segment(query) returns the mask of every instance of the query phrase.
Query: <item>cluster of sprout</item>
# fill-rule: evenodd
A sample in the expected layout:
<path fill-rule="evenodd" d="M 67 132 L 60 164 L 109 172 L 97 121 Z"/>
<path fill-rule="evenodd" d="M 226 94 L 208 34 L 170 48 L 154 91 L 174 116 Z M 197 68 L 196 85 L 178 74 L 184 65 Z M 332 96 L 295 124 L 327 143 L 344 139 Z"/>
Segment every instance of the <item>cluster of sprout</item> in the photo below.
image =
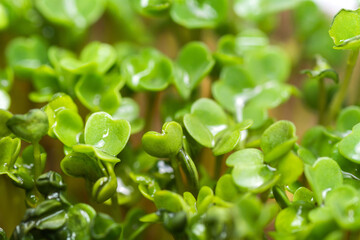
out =
<path fill-rule="evenodd" d="M 0 240 L 51 239 L 122 239 L 145 239 L 150 230 L 159 223 L 167 233 L 159 229 L 155 239 L 167 238 L 200 240 L 213 239 L 358 239 L 360 230 L 360 106 L 360 93 L 352 100 L 347 98 L 360 46 L 360 10 L 340 10 L 331 23 L 311 0 L 171 0 L 1 0 L 0 6 L 0 53 L 0 181 L 11 182 L 25 193 L 26 211 L 21 221 L 0 231 Z M 270 112 L 292 97 L 301 98 L 318 116 L 318 125 L 312 127 L 299 139 L 294 123 L 288 120 L 276 120 Z M 79 199 L 67 195 L 64 175 L 71 185 L 72 177 L 85 179 L 81 184 L 86 188 L 89 203 L 79 203 Z M 291 13 L 294 32 L 286 44 L 271 37 L 287 13 Z M 302 72 L 308 76 L 301 89 L 288 82 L 290 76 L 301 69 L 304 62 L 316 56 L 315 66 Z M 53 156 L 41 144 L 51 138 L 61 144 L 62 156 Z M 340 50 L 349 51 L 343 78 L 330 66 L 342 64 L 343 54 Z M 0 186 L 0 203 L 7 197 L 22 198 Z M 99 210 L 104 205 L 111 209 L 108 215 Z M 29 87 L 28 91 L 19 92 L 19 86 Z M 59 164 L 61 171 L 48 168 Z M 7 211 L 0 219 L 10 218 Z M 32 102 L 18 101 L 27 98 Z"/>

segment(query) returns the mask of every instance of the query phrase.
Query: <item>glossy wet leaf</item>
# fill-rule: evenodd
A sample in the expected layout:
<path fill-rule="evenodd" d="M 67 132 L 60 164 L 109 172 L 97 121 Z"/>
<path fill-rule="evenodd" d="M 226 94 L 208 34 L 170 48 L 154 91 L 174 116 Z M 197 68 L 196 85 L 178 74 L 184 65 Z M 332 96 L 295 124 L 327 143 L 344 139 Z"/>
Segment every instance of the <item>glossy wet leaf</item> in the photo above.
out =
<path fill-rule="evenodd" d="M 159 91 L 165 89 L 168 85 L 172 79 L 173 69 L 170 60 L 157 50 L 150 48 L 142 50 L 139 54 L 130 56 L 128 57 L 122 62 L 121 67 L 122 76 L 125 80 L 128 86 L 135 91 Z"/>
<path fill-rule="evenodd" d="M 336 123 L 336 130 L 342 133 L 346 134 L 350 133 L 352 129 L 356 124 L 360 123 L 360 107 L 356 106 L 351 106 L 344 108 L 339 114 Z"/>
<path fill-rule="evenodd" d="M 141 131 L 144 126 L 145 122 L 144 119 L 140 118 L 140 109 L 139 105 L 136 101 L 131 98 L 122 98 L 121 103 L 120 105 L 112 115 L 113 119 L 124 119 L 130 122 L 131 128 L 131 132 L 132 134 Z"/>
<path fill-rule="evenodd" d="M 86 28 L 98 20 L 98 19 L 102 14 L 104 10 L 105 1 L 101 0 L 98 0 L 91 2 L 83 0 L 71 0 L 66 4 L 61 0 L 41 0 L 36 2 L 37 8 L 45 18 L 52 22 L 56 24 L 80 29 L 84 29 Z"/>
<path fill-rule="evenodd" d="M 80 239 L 85 239 L 88 237 L 90 230 L 90 223 L 94 218 L 96 214 L 96 211 L 90 206 L 86 204 L 80 203 L 70 207 L 67 212 L 67 218 L 68 216 L 67 224 L 67 228 L 75 235 Z"/>
<path fill-rule="evenodd" d="M 171 8 L 170 14 L 172 18 L 175 22 L 188 28 L 213 28 L 220 24 L 225 19 L 227 11 L 227 1 L 223 0 L 207 0 L 203 1 L 197 0 L 189 0 L 185 1 L 174 1 Z"/>
<path fill-rule="evenodd" d="M 47 47 L 43 40 L 37 37 L 23 38 L 19 37 L 12 40 L 7 46 L 6 51 L 6 55 L 7 63 L 14 69 L 16 74 L 17 73 L 22 76 L 26 76 L 30 75 L 33 71 L 42 65 L 47 64 Z"/>
<path fill-rule="evenodd" d="M 335 220 L 342 228 L 347 229 L 354 230 L 359 228 L 360 224 L 360 206 L 359 201 L 360 195 L 359 191 L 352 187 L 347 185 L 343 185 L 331 191 L 327 196 L 325 202 L 326 206 L 330 207 L 332 214 Z"/>
<path fill-rule="evenodd" d="M 17 138 L 13 139 L 10 137 L 4 137 L 0 139 L 0 174 L 6 174 L 10 176 L 14 181 L 18 181 L 16 177 L 11 173 L 15 163 L 17 157 L 20 151 L 20 147 L 21 143 L 20 139 Z"/>
<path fill-rule="evenodd" d="M 214 65 L 214 61 L 210 52 L 206 45 L 200 42 L 191 42 L 184 46 L 181 50 L 175 62 L 174 75 L 174 83 L 177 89 L 180 94 L 184 99 L 188 99 L 193 89 L 198 86 L 201 81 L 210 71 Z"/>
<path fill-rule="evenodd" d="M 84 136 L 85 134 L 85 143 L 92 145 L 108 154 L 113 155 L 117 155 L 125 146 L 130 136 L 130 131 L 131 131 L 129 122 L 125 120 L 113 120 L 109 114 L 103 112 L 99 112 L 91 115 L 87 121 L 85 127 Z"/>
<path fill-rule="evenodd" d="M 162 129 L 162 133 L 159 133 L 151 131 L 143 135 L 142 140 L 142 145 L 145 151 L 152 156 L 159 157 L 170 157 L 176 155 L 180 150 L 182 146 L 182 142 L 183 134 L 181 126 L 176 122 L 168 122 L 163 125 Z"/>
<path fill-rule="evenodd" d="M 293 146 L 297 139 L 295 131 L 296 131 L 295 126 L 291 121 L 282 120 L 273 124 L 265 130 L 261 137 L 261 147 L 265 155 L 265 161 L 270 162 L 275 160 L 279 158 L 291 150 Z"/>
<path fill-rule="evenodd" d="M 47 134 L 49 126 L 48 118 L 45 112 L 41 110 L 37 109 L 31 109 L 28 113 L 21 115 L 15 115 L 6 122 L 7 126 L 15 135 L 24 140 L 28 142 L 38 142 L 43 136 Z"/>
<path fill-rule="evenodd" d="M 229 166 L 234 166 L 231 174 L 236 185 L 241 189 L 256 192 L 261 192 L 269 188 L 276 183 L 276 182 L 280 177 L 272 170 L 266 165 L 264 163 L 264 157 L 261 151 L 256 149 L 248 148 L 249 149 L 240 150 L 230 155 L 225 163 Z"/>
<path fill-rule="evenodd" d="M 341 170 L 338 164 L 332 159 L 323 157 L 318 159 L 312 166 L 305 165 L 304 172 L 307 179 L 312 190 L 313 190 L 315 199 L 318 204 L 322 204 L 327 195 L 327 193 L 339 186 L 343 184 L 343 179 Z"/>
<path fill-rule="evenodd" d="M 334 42 L 334 49 L 358 49 L 360 45 L 360 40 L 359 42 L 360 34 L 359 22 L 360 16 L 360 9 L 354 10 L 349 10 L 341 9 L 334 18 L 330 28 L 329 33 Z"/>
<path fill-rule="evenodd" d="M 75 91 L 76 95 L 83 104 L 93 112 L 100 111 L 104 111 L 113 114 L 120 105 L 121 100 L 121 96 L 119 92 L 121 85 L 121 77 L 117 74 L 110 74 L 105 76 L 97 75 L 84 75 L 78 82 L 75 87 Z"/>
<path fill-rule="evenodd" d="M 152 16 L 156 17 L 159 16 L 163 16 L 169 9 L 171 5 L 172 1 L 170 0 L 153 0 L 147 1 L 135 0 L 133 4 L 135 5 L 135 9 L 140 13 L 143 15 L 148 16 Z"/>
<path fill-rule="evenodd" d="M 215 137 L 218 133 L 227 128 L 228 119 L 224 111 L 217 103 L 210 99 L 203 98 L 198 100 L 192 105 L 191 109 L 191 113 L 185 115 L 183 120 L 185 127 L 191 136 L 198 142 L 203 146 L 211 148 L 215 146 Z"/>
<path fill-rule="evenodd" d="M 360 162 L 360 150 L 358 146 L 359 146 L 360 138 L 360 124 L 356 124 L 353 128 L 351 133 L 342 139 L 339 143 L 338 148 L 341 155 L 353 162 L 358 163 Z"/>

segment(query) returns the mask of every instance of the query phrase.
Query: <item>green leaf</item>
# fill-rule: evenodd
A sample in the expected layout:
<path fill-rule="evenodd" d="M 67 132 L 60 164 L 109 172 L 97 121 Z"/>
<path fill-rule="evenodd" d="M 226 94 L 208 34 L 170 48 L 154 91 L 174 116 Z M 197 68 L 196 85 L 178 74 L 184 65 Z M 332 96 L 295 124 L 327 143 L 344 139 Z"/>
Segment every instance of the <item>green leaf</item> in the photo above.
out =
<path fill-rule="evenodd" d="M 283 49 L 276 47 L 269 47 L 250 52 L 245 60 L 244 67 L 250 74 L 254 80 L 258 84 L 263 83 L 271 81 L 281 82 L 285 82 L 289 76 L 291 69 L 291 63 L 288 55 Z"/>
<path fill-rule="evenodd" d="M 159 209 L 163 209 L 172 212 L 176 213 L 174 212 L 186 211 L 188 207 L 186 203 L 183 198 L 179 195 L 170 191 L 164 190 L 160 191 L 157 191 L 155 195 L 154 202 L 158 210 Z"/>
<path fill-rule="evenodd" d="M 233 201 L 236 197 L 238 193 L 239 192 L 231 175 L 229 174 L 224 174 L 218 181 L 215 190 L 215 195 L 219 197 L 226 201 Z"/>
<path fill-rule="evenodd" d="M 359 146 L 360 138 L 360 124 L 356 124 L 353 128 L 351 133 L 342 139 L 339 143 L 338 147 L 340 154 L 351 161 L 356 163 L 360 163 L 360 151 L 358 147 L 356 146 Z"/>
<path fill-rule="evenodd" d="M 36 7 L 47 20 L 56 24 L 65 26 L 71 28 L 75 28 L 83 30 L 98 20 L 102 14 L 104 10 L 105 4 L 105 0 L 98 0 L 91 2 L 84 0 L 71 0 L 65 4 L 62 0 L 40 0 L 36 2 Z"/>
<path fill-rule="evenodd" d="M 334 218 L 337 223 L 344 229 L 355 230 L 360 227 L 360 206 L 359 201 L 360 195 L 359 191 L 352 187 L 347 185 L 343 185 L 331 191 L 326 197 L 325 204 L 329 207 Z"/>
<path fill-rule="evenodd" d="M 276 172 L 281 174 L 279 181 L 279 184 L 288 185 L 294 182 L 302 175 L 303 171 L 303 163 L 301 159 L 295 154 L 291 151 L 286 155 L 286 156 L 279 160 L 278 164 L 276 166 L 277 170 L 278 171 Z"/>
<path fill-rule="evenodd" d="M 55 93 L 60 92 L 60 87 L 58 79 L 58 75 L 57 77 L 55 70 L 47 65 L 42 65 L 34 71 L 33 76 L 33 85 L 36 91 L 30 93 L 29 97 L 31 101 L 38 102 L 46 102 L 51 100 L 51 99 Z"/>
<path fill-rule="evenodd" d="M 9 17 L 7 13 L 6 9 L 3 4 L 0 4 L 0 31 L 7 28 L 7 27 L 9 23 Z M 1 233 L 0 235 L 1 237 Z"/>
<path fill-rule="evenodd" d="M 140 109 L 139 105 L 136 101 L 131 98 L 122 98 L 120 106 L 117 109 L 112 115 L 113 119 L 124 119 L 130 122 L 131 128 L 131 133 L 133 134 L 138 132 L 142 130 L 145 124 L 145 123 L 144 119 L 140 118 Z"/>
<path fill-rule="evenodd" d="M 295 131 L 296 131 L 295 126 L 291 121 L 282 120 L 273 124 L 265 130 L 261 137 L 261 147 L 265 155 L 265 162 L 271 162 L 279 158 L 289 152 L 293 147 L 297 139 Z"/>
<path fill-rule="evenodd" d="M 14 168 L 14 164 L 18 155 L 20 151 L 21 142 L 20 139 L 16 138 L 6 137 L 4 137 L 0 139 L 0 174 L 10 173 L 13 168 Z"/>
<path fill-rule="evenodd" d="M 303 187 L 299 187 L 295 192 L 293 196 L 293 202 L 300 201 L 302 201 L 315 205 L 315 201 L 313 192 L 309 190 L 310 189 Z"/>
<path fill-rule="evenodd" d="M 111 217 L 106 214 L 102 213 L 97 213 L 96 215 L 91 222 L 90 229 L 91 238 L 95 240 L 112 239 L 119 239 L 122 229 L 121 225 L 115 222 Z"/>
<path fill-rule="evenodd" d="M 13 83 L 14 79 L 14 74 L 11 68 L 7 68 L 3 70 L 0 70 L 0 89 L 4 89 L 5 91 L 9 91 Z"/>
<path fill-rule="evenodd" d="M 360 107 L 356 106 L 350 106 L 341 110 L 336 121 L 336 130 L 342 133 L 347 134 L 349 133 L 356 124 L 360 123 Z"/>
<path fill-rule="evenodd" d="M 90 225 L 91 221 L 95 218 L 96 212 L 90 205 L 80 203 L 70 207 L 67 212 L 67 216 L 68 218 L 67 223 L 67 227 L 77 238 L 82 239 L 87 239 L 90 231 Z"/>
<path fill-rule="evenodd" d="M 83 131 L 84 124 L 82 118 L 75 112 L 69 109 L 64 109 L 57 112 L 55 121 L 52 127 L 52 130 L 57 138 L 65 145 L 69 147 L 73 146 L 80 142 L 80 137 Z"/>
<path fill-rule="evenodd" d="M 49 127 L 48 118 L 45 112 L 41 110 L 37 109 L 32 109 L 27 113 L 23 115 L 15 115 L 6 122 L 7 126 L 15 135 L 24 140 L 28 142 L 34 143 L 39 141 L 43 136 L 47 134 Z"/>
<path fill-rule="evenodd" d="M 306 165 L 304 169 L 305 175 L 314 193 L 315 199 L 319 205 L 322 204 L 328 192 L 343 184 L 343 179 L 341 170 L 339 166 L 333 159 L 324 157 L 318 159 L 312 166 Z"/>
<path fill-rule="evenodd" d="M 141 14 L 145 16 L 150 16 L 154 17 L 163 16 L 169 9 L 171 5 L 172 1 L 170 0 L 154 0 L 146 1 L 136 0 L 132 2 L 134 5 L 136 10 Z"/>
<path fill-rule="evenodd" d="M 272 186 L 278 181 L 279 177 L 272 169 L 263 163 L 264 158 L 261 151 L 256 149 L 249 148 L 235 152 L 229 156 L 226 162 L 227 166 L 234 166 L 231 174 L 236 185 L 240 188 L 247 191 L 257 192 L 261 192 L 266 190 Z"/>
<path fill-rule="evenodd" d="M 215 156 L 219 156 L 220 155 L 225 154 L 235 149 L 235 148 L 238 144 L 241 138 L 242 134 L 241 132 L 249 128 L 252 124 L 252 120 L 246 120 L 242 122 L 230 127 L 223 131 L 219 133 L 215 136 L 215 145 L 213 149 L 213 152 Z"/>
<path fill-rule="evenodd" d="M 117 155 L 125 146 L 130 136 L 131 131 L 129 122 L 125 120 L 113 120 L 109 114 L 103 112 L 99 112 L 91 115 L 87 121 L 85 127 L 84 136 L 85 134 L 85 143 L 92 145 L 108 154 L 113 155 Z"/>
<path fill-rule="evenodd" d="M 201 81 L 210 71 L 214 65 L 214 61 L 210 52 L 206 45 L 200 42 L 191 42 L 184 46 L 181 50 L 176 60 L 175 64 L 174 79 L 174 83 L 177 89 L 180 94 L 184 99 L 188 99 L 193 89 L 198 86 Z"/>
<path fill-rule="evenodd" d="M 115 62 L 117 58 L 116 51 L 114 47 L 109 44 L 108 44 L 95 41 L 87 45 L 82 51 L 80 56 L 80 60 L 85 63 L 95 62 L 97 64 L 97 68 L 99 73 L 106 73 Z"/>
<path fill-rule="evenodd" d="M 138 54 L 127 57 L 122 63 L 121 68 L 122 76 L 125 80 L 128 86 L 135 91 L 159 91 L 165 89 L 168 85 L 172 79 L 173 70 L 172 65 L 170 60 L 158 51 L 152 48 L 148 48 L 143 50 Z"/>
<path fill-rule="evenodd" d="M 8 128 L 6 124 L 6 123 L 13 115 L 9 112 L 5 110 L 0 109 L 0 140 L 3 137 L 7 136 L 11 134 L 11 132 Z"/>
<path fill-rule="evenodd" d="M 162 133 L 159 133 L 151 131 L 143 135 L 142 140 L 142 145 L 145 151 L 152 156 L 162 158 L 166 157 L 168 158 L 177 154 L 180 150 L 182 146 L 182 142 L 183 134 L 181 126 L 176 122 L 168 122 L 163 125 L 162 129 Z"/>
<path fill-rule="evenodd" d="M 72 152 L 68 154 L 67 154 L 60 164 L 62 171 L 68 175 L 75 177 L 82 177 L 89 180 L 90 182 L 94 182 L 98 179 L 104 176 L 104 170 L 99 166 L 102 166 L 100 162 L 100 160 L 93 158 L 86 154 L 77 152 Z"/>
<path fill-rule="evenodd" d="M 6 57 L 8 65 L 14 69 L 16 73 L 22 76 L 28 76 L 36 69 L 42 65 L 47 64 L 47 47 L 43 40 L 37 37 L 23 38 L 19 37 L 12 40 L 9 44 L 6 49 Z"/>
<path fill-rule="evenodd" d="M 293 234 L 302 230 L 305 228 L 308 222 L 307 217 L 307 213 L 309 209 L 304 208 L 302 205 L 296 205 L 284 209 L 280 211 L 276 218 L 275 225 L 276 230 L 279 232 L 291 233 Z"/>
<path fill-rule="evenodd" d="M 226 113 L 224 111 L 217 103 L 210 99 L 203 98 L 198 100 L 192 105 L 190 114 L 186 114 L 183 119 L 185 127 L 191 136 L 198 142 L 203 146 L 211 148 L 215 146 L 215 137 L 218 133 L 227 128 L 228 120 Z"/>
<path fill-rule="evenodd" d="M 334 18 L 332 23 L 330 27 L 329 33 L 334 42 L 334 49 L 358 49 L 360 45 L 360 20 L 359 22 L 360 16 L 360 9 L 354 10 L 349 10 L 341 9 Z"/>
<path fill-rule="evenodd" d="M 170 13 L 171 17 L 175 22 L 188 28 L 213 28 L 215 27 L 224 21 L 227 13 L 227 0 L 189 0 L 187 1 L 174 1 L 172 5 Z"/>
<path fill-rule="evenodd" d="M 312 69 L 314 70 L 305 70 L 301 72 L 308 74 L 307 75 L 311 78 L 322 79 L 326 78 L 331 79 L 336 83 L 340 82 L 339 81 L 339 77 L 336 71 L 333 69 L 331 67 L 325 59 L 319 55 L 317 55 L 316 58 L 316 66 Z"/>
<path fill-rule="evenodd" d="M 83 104 L 89 109 L 93 112 L 100 111 L 104 111 L 113 114 L 120 105 L 121 99 L 120 92 L 119 92 L 121 85 L 121 77 L 117 74 L 110 74 L 105 76 L 97 75 L 92 75 L 88 74 L 83 76 L 78 82 L 75 87 L 75 91 L 76 95 Z"/>

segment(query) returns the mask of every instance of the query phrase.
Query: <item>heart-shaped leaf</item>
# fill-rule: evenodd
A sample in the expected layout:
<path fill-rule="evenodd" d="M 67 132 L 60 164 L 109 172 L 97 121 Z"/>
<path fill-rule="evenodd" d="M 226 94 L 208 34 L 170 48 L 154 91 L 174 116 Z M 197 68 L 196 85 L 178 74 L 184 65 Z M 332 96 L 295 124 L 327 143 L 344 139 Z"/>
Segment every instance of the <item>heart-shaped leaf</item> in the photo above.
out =
<path fill-rule="evenodd" d="M 329 33 L 335 44 L 334 49 L 358 49 L 360 45 L 360 27 L 359 23 L 360 15 L 360 9 L 354 10 L 349 10 L 341 9 L 334 18 L 330 28 Z"/>
<path fill-rule="evenodd" d="M 183 134 L 181 126 L 176 122 L 168 122 L 163 125 L 162 129 L 162 133 L 153 132 L 153 131 L 147 133 L 143 135 L 142 140 L 142 145 L 145 151 L 149 154 L 153 156 L 161 158 L 174 156 L 179 152 L 182 146 L 182 140 Z"/>
<path fill-rule="evenodd" d="M 80 56 L 80 60 L 83 62 L 96 62 L 97 64 L 97 68 L 99 73 L 106 73 L 115 62 L 117 58 L 116 51 L 114 47 L 108 44 L 94 41 L 87 45 L 82 51 Z"/>
<path fill-rule="evenodd" d="M 304 169 L 305 175 L 314 193 L 315 199 L 318 204 L 322 204 L 328 192 L 334 189 L 339 186 L 343 184 L 343 179 L 341 170 L 338 164 L 333 160 L 329 158 L 324 157 L 318 159 L 312 166 L 306 165 Z"/>
<path fill-rule="evenodd" d="M 226 201 L 231 201 L 236 198 L 236 197 L 239 192 L 231 175 L 229 174 L 225 174 L 218 180 L 215 191 L 216 195 Z"/>
<path fill-rule="evenodd" d="M 4 137 L 0 139 L 0 174 L 10 174 L 12 169 L 14 168 L 14 165 L 17 157 L 20 151 L 21 142 L 20 139 L 16 138 L 6 137 Z"/>
<path fill-rule="evenodd" d="M 6 122 L 7 126 L 15 135 L 24 140 L 28 142 L 34 143 L 39 141 L 43 136 L 47 134 L 49 126 L 48 118 L 45 112 L 41 110 L 37 109 L 31 109 L 27 114 L 21 115 L 15 115 Z"/>
<path fill-rule="evenodd" d="M 192 105 L 190 114 L 186 114 L 183 119 L 185 127 L 191 136 L 198 142 L 203 146 L 211 148 L 215 146 L 215 137 L 218 133 L 227 128 L 228 120 L 226 113 L 224 111 L 217 103 L 210 99 L 203 98 L 198 100 Z"/>
<path fill-rule="evenodd" d="M 83 122 L 82 118 L 75 112 L 69 109 L 64 109 L 60 111 L 56 114 L 56 116 L 55 121 L 52 127 L 52 130 L 56 137 L 65 145 L 69 147 L 70 147 L 80 142 L 80 135 L 82 134 L 84 125 Z"/>
<path fill-rule="evenodd" d="M 172 79 L 173 71 L 171 61 L 166 57 L 162 54 L 156 50 L 151 48 L 143 49 L 139 54 L 130 56 L 123 61 L 121 66 L 122 76 L 125 80 L 128 86 L 132 89 L 136 91 L 159 91 L 165 89 L 168 85 Z"/>
<path fill-rule="evenodd" d="M 285 185 L 289 185 L 296 181 L 302 174 L 303 172 L 303 165 L 304 165 L 301 159 L 295 154 L 291 151 L 286 155 L 286 156 L 280 159 L 276 166 L 277 172 L 281 174 L 279 182 L 279 184 Z"/>
<path fill-rule="evenodd" d="M 293 205 L 293 206 L 286 208 L 279 212 L 279 213 L 276 218 L 275 225 L 277 232 L 281 232 L 293 234 L 302 230 L 305 229 L 306 226 L 308 222 L 307 217 L 306 217 L 309 210 L 309 209 L 301 205 Z"/>
<path fill-rule="evenodd" d="M 307 188 L 303 187 L 299 187 L 295 192 L 293 196 L 293 202 L 299 201 L 303 201 L 314 205 L 315 203 L 314 195 L 312 191 L 311 191 Z"/>
<path fill-rule="evenodd" d="M 104 112 L 99 112 L 91 115 L 86 122 L 84 134 L 85 136 L 85 143 L 92 145 L 97 148 L 111 155 L 117 155 L 125 146 L 130 136 L 131 129 L 129 122 L 125 120 L 113 120 L 111 116 Z"/>
<path fill-rule="evenodd" d="M 9 65 L 14 69 L 16 73 L 22 76 L 28 76 L 36 69 L 42 65 L 47 64 L 47 48 L 45 43 L 40 38 L 36 37 L 30 38 L 16 38 L 10 42 L 6 49 L 6 58 Z"/>
<path fill-rule="evenodd" d="M 175 64 L 174 79 L 174 83 L 177 89 L 180 94 L 184 99 L 188 99 L 192 91 L 200 82 L 210 71 L 214 65 L 214 61 L 210 52 L 206 45 L 200 42 L 191 42 L 183 47 L 180 52 L 176 60 Z"/>
<path fill-rule="evenodd" d="M 297 139 L 295 131 L 296 131 L 295 126 L 291 121 L 282 120 L 273 124 L 265 130 L 261 137 L 261 147 L 265 155 L 265 162 L 271 162 L 279 158 L 287 153 L 291 150 L 295 143 Z"/>
<path fill-rule="evenodd" d="M 117 74 L 112 74 L 104 76 L 96 75 L 88 75 L 83 76 L 75 86 L 75 91 L 76 95 L 83 104 L 93 112 L 100 111 L 104 111 L 110 113 L 114 113 L 119 106 L 120 106 L 121 98 L 119 91 L 121 86 L 121 77 Z"/>
<path fill-rule="evenodd" d="M 234 166 L 231 174 L 236 185 L 240 188 L 247 191 L 257 192 L 261 192 L 267 190 L 277 182 L 280 176 L 278 175 L 266 165 L 264 163 L 264 158 L 263 153 L 259 150 L 250 148 L 235 152 L 229 156 L 225 163 L 229 166 Z"/>
<path fill-rule="evenodd" d="M 175 22 L 188 28 L 213 28 L 223 22 L 226 16 L 227 10 L 227 1 L 223 0 L 189 0 L 187 1 L 174 1 L 171 8 L 170 14 L 172 18 Z"/>
<path fill-rule="evenodd" d="M 98 19 L 102 14 L 104 10 L 105 4 L 105 0 L 99 0 L 91 2 L 84 0 L 71 0 L 65 4 L 62 0 L 40 0 L 36 2 L 36 6 L 43 16 L 50 21 L 56 24 L 79 29 L 83 30 L 98 20 Z"/>

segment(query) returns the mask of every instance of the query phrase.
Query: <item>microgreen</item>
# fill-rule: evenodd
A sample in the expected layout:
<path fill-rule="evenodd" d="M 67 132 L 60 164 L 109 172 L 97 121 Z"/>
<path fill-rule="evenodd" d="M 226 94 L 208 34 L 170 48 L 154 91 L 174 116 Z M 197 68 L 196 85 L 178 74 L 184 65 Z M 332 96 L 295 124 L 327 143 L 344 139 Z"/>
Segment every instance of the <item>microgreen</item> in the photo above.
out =
<path fill-rule="evenodd" d="M 2 0 L 0 4 L 0 181 L 0 240 L 48 239 L 121 240 L 156 239 L 194 240 L 217 239 L 359 239 L 360 234 L 360 107 L 359 80 L 355 70 L 360 45 L 359 10 L 340 10 L 331 21 L 312 0 L 257 0 L 36 0 Z M 349 54 L 345 62 L 343 54 Z"/>

